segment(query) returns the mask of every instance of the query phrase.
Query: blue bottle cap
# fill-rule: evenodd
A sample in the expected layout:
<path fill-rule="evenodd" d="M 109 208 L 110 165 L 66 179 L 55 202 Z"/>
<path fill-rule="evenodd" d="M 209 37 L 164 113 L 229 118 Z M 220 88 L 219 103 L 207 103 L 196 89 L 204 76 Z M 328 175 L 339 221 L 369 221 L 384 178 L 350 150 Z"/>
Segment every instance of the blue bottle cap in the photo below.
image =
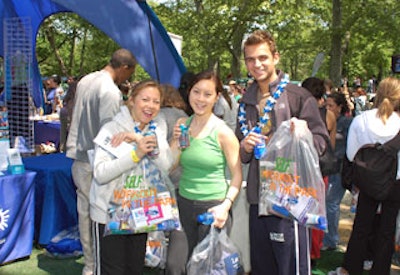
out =
<path fill-rule="evenodd" d="M 318 228 L 322 230 L 326 230 L 327 228 L 327 221 L 325 217 L 321 216 L 318 220 Z"/>

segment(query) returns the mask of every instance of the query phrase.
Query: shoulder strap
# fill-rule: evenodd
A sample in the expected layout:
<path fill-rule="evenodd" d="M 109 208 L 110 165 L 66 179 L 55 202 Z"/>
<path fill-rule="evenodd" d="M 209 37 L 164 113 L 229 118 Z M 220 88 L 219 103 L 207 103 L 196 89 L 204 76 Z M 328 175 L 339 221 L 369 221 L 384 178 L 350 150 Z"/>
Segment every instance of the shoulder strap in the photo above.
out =
<path fill-rule="evenodd" d="M 185 123 L 186 127 L 188 127 L 189 128 L 191 124 L 193 117 L 193 115 L 191 115 L 191 116 L 187 118 Z"/>
<path fill-rule="evenodd" d="M 386 152 L 391 153 L 397 153 L 400 149 L 400 130 L 397 135 L 392 139 L 383 144 L 382 146 Z"/>

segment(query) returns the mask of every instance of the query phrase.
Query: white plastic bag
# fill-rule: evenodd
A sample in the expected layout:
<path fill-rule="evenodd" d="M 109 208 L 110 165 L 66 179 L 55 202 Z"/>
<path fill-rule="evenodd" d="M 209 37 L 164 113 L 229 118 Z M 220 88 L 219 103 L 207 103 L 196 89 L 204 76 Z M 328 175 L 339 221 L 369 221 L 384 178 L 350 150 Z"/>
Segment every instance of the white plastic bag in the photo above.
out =
<path fill-rule="evenodd" d="M 267 147 L 267 152 L 260 161 L 260 188 L 259 215 L 267 215 L 274 214 L 285 218 L 297 220 L 300 225 L 316 228 L 322 230 L 327 230 L 325 203 L 325 187 L 319 167 L 319 162 L 318 155 L 314 147 L 312 134 L 307 127 L 301 131 L 292 133 L 290 130 L 290 122 L 289 120 L 282 123 L 271 139 Z"/>
<path fill-rule="evenodd" d="M 46 255 L 53 258 L 61 259 L 75 257 L 79 257 L 83 255 L 79 232 L 78 225 L 75 225 L 58 233 L 57 235 L 53 237 L 48 245 L 46 245 Z"/>
<path fill-rule="evenodd" d="M 239 251 L 229 238 L 225 231 L 216 228 L 212 226 L 209 233 L 194 249 L 190 259 L 187 265 L 187 275 L 194 275 L 201 274 L 210 275 L 235 275 L 244 274 L 243 267 Z"/>

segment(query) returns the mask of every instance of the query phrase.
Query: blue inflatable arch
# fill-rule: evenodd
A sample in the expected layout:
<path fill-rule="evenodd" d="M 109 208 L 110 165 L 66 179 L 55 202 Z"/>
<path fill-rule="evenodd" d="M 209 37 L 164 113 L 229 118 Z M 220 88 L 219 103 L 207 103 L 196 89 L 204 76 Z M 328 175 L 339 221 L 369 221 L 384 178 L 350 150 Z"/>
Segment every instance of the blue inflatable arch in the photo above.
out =
<path fill-rule="evenodd" d="M 40 87 L 41 78 L 35 54 L 36 42 L 36 36 L 42 21 L 52 14 L 63 12 L 74 12 L 101 30 L 122 47 L 130 50 L 135 56 L 139 63 L 150 76 L 162 83 L 169 83 L 178 88 L 181 75 L 186 71 L 184 64 L 165 29 L 155 14 L 145 1 L 131 0 L 13 0 L 1 0 L 0 5 L 0 29 L 3 33 L 0 37 L 0 56 L 4 56 L 4 43 L 3 24 L 5 18 L 20 17 L 30 17 L 32 26 L 33 76 L 33 97 L 36 105 L 40 107 L 42 100 L 42 95 Z"/>

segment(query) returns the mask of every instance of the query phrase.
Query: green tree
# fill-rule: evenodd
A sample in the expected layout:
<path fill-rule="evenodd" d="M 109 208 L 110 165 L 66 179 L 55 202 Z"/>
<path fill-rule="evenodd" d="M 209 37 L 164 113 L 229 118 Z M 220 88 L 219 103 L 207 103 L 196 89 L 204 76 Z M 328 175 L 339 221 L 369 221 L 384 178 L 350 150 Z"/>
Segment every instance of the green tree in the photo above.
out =
<path fill-rule="evenodd" d="M 251 31 L 257 28 L 268 29 L 276 37 L 281 59 L 279 67 L 290 74 L 292 80 L 301 80 L 311 75 L 314 61 L 318 54 L 323 53 L 325 58 L 316 76 L 323 78 L 331 78 L 338 86 L 342 77 L 347 76 L 350 80 L 359 75 L 365 80 L 374 73 L 379 79 L 391 74 L 390 68 L 391 56 L 400 53 L 400 43 L 397 37 L 400 26 L 400 2 L 396 0 L 373 1 L 369 0 L 334 0 L 330 1 L 306 0 L 269 1 L 255 0 L 169 0 L 159 4 L 154 1 L 148 1 L 168 31 L 183 36 L 182 57 L 188 70 L 195 72 L 212 68 L 216 69 L 222 77 L 240 78 L 246 76 L 246 72 L 242 56 L 242 42 Z M 43 24 L 37 37 L 37 56 L 42 74 L 81 75 L 103 67 L 108 61 L 110 53 L 120 47 L 103 33 L 75 14 L 63 13 L 49 17 Z M 149 76 L 140 66 L 135 74 L 135 79 L 140 80 Z"/>
<path fill-rule="evenodd" d="M 78 76 L 83 75 L 102 68 L 109 62 L 110 56 L 120 46 L 101 31 L 74 13 L 59 13 L 51 16 L 44 21 L 39 30 L 37 37 L 36 53 L 41 73 L 44 76 L 55 74 L 66 76 L 71 75 Z M 149 75 L 139 65 L 134 78 L 138 80 L 149 78 Z"/>

